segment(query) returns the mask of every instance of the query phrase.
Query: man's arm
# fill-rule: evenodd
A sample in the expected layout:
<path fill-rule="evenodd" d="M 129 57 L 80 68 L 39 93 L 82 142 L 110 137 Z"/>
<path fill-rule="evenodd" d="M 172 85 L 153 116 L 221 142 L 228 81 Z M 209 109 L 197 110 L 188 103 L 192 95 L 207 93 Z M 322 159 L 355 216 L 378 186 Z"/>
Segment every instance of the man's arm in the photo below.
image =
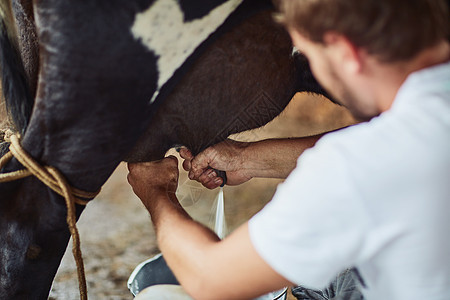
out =
<path fill-rule="evenodd" d="M 211 189 L 220 186 L 223 181 L 211 168 L 227 172 L 227 184 L 232 185 L 240 184 L 249 180 L 254 177 L 275 178 L 286 178 L 289 174 L 296 166 L 297 159 L 306 149 L 311 148 L 322 135 L 308 137 L 287 139 L 271 139 L 255 142 L 239 142 L 228 140 L 208 148 L 204 151 L 195 157 L 185 148 L 181 149 L 180 154 L 185 160 L 183 164 L 184 169 L 189 172 L 189 178 L 200 182 L 206 187 Z"/>
<path fill-rule="evenodd" d="M 150 213 L 154 224 L 159 246 L 169 266 L 185 290 L 196 299 L 220 299 L 251 298 L 291 284 L 272 269 L 257 253 L 251 243 L 247 225 L 243 225 L 228 237 L 222 241 L 210 230 L 190 218 L 177 201 L 175 194 L 176 185 L 173 181 L 173 173 L 177 172 L 175 159 L 166 159 L 160 162 L 129 165 L 130 172 L 128 179 L 134 191 L 142 201 Z"/>

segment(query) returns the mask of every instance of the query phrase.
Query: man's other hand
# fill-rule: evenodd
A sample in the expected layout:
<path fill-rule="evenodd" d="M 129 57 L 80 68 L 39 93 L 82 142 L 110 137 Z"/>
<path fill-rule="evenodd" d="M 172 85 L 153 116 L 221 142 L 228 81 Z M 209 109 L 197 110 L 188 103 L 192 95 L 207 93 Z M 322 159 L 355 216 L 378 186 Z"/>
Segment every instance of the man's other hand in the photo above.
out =
<path fill-rule="evenodd" d="M 173 156 L 169 156 L 159 161 L 140 163 L 132 163 L 128 164 L 129 173 L 127 177 L 128 181 L 132 187 L 135 194 L 140 198 L 144 205 L 148 208 L 153 204 L 153 199 L 162 194 L 169 196 L 173 195 L 176 191 L 178 183 L 178 163 L 177 158 Z"/>

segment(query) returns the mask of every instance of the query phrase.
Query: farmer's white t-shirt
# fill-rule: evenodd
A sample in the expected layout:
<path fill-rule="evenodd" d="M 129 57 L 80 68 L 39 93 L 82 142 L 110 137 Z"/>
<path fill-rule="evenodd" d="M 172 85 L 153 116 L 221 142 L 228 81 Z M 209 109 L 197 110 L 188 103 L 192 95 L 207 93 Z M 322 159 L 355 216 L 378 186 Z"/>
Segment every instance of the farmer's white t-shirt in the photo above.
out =
<path fill-rule="evenodd" d="M 411 74 L 400 89 L 391 109 L 369 122 L 326 135 L 314 147 L 303 154 L 298 160 L 297 167 L 279 187 L 272 201 L 249 221 L 250 236 L 255 249 L 271 267 L 293 283 L 309 287 L 322 288 L 339 272 L 349 267 L 357 267 L 367 286 L 362 292 L 367 299 L 439 299 L 450 300 L 450 63 L 446 63 Z"/>

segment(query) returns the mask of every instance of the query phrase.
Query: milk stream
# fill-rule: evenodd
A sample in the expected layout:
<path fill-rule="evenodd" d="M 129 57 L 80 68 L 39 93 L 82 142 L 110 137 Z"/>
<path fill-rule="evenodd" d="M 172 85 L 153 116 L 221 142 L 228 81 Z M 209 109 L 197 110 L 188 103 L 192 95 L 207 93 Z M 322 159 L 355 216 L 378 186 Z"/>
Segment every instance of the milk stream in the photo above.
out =
<path fill-rule="evenodd" d="M 219 190 L 216 200 L 217 205 L 216 206 L 215 219 L 215 223 L 214 230 L 217 235 L 220 239 L 224 238 L 224 237 L 226 233 L 226 226 L 224 210 L 224 204 L 223 187 L 220 187 Z"/>

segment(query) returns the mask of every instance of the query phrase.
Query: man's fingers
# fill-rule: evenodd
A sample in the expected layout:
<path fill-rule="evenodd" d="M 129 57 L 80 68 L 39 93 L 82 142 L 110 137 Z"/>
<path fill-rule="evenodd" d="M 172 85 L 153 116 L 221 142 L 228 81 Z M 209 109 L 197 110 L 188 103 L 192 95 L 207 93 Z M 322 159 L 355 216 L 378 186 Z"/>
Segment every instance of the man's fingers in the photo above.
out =
<path fill-rule="evenodd" d="M 191 169 L 191 162 L 194 157 L 191 152 L 190 150 L 189 150 L 185 147 L 181 147 L 179 153 L 180 155 L 184 160 L 182 164 L 184 170 L 186 171 L 190 171 Z"/>
<path fill-rule="evenodd" d="M 187 160 L 184 160 L 182 165 L 184 170 L 186 171 L 190 171 L 191 167 L 191 160 L 185 159 Z"/>
<path fill-rule="evenodd" d="M 209 170 L 208 166 L 207 166 L 204 168 L 198 168 L 198 167 L 194 169 L 193 164 L 188 174 L 189 179 L 194 180 L 200 181 L 200 177 L 206 172 Z"/>
<path fill-rule="evenodd" d="M 201 176 L 204 171 L 209 167 L 209 163 L 206 157 L 204 156 L 200 156 L 200 155 L 196 157 L 191 161 L 191 165 L 190 174 L 193 173 L 192 178 L 190 176 L 190 179 L 197 179 Z"/>
<path fill-rule="evenodd" d="M 202 183 L 203 185 L 204 186 L 209 189 L 214 189 L 218 187 L 222 184 L 223 180 L 219 177 L 217 177 L 213 179 L 206 183 Z"/>
<path fill-rule="evenodd" d="M 182 165 L 184 170 L 188 171 L 188 175 L 189 179 L 198 181 L 207 188 L 212 189 L 217 187 L 221 185 L 224 180 L 216 175 L 218 174 L 211 168 L 210 164 L 215 155 L 217 154 L 214 149 L 208 148 L 196 156 L 194 158 L 192 154 L 187 148 L 181 148 L 179 152 L 181 157 L 184 158 L 183 164 Z"/>
<path fill-rule="evenodd" d="M 185 147 L 181 147 L 179 152 L 181 157 L 184 159 L 192 160 L 193 158 L 193 156 L 190 150 Z"/>
<path fill-rule="evenodd" d="M 217 176 L 216 172 L 212 169 L 208 169 L 200 175 L 198 179 L 201 183 L 206 183 L 212 180 Z"/>
<path fill-rule="evenodd" d="M 209 189 L 213 189 L 216 188 L 222 184 L 223 180 L 223 179 L 217 176 L 217 172 L 212 169 L 208 169 L 208 170 L 201 174 L 201 175 L 198 179 L 199 182 L 203 184 L 202 185 Z"/>

